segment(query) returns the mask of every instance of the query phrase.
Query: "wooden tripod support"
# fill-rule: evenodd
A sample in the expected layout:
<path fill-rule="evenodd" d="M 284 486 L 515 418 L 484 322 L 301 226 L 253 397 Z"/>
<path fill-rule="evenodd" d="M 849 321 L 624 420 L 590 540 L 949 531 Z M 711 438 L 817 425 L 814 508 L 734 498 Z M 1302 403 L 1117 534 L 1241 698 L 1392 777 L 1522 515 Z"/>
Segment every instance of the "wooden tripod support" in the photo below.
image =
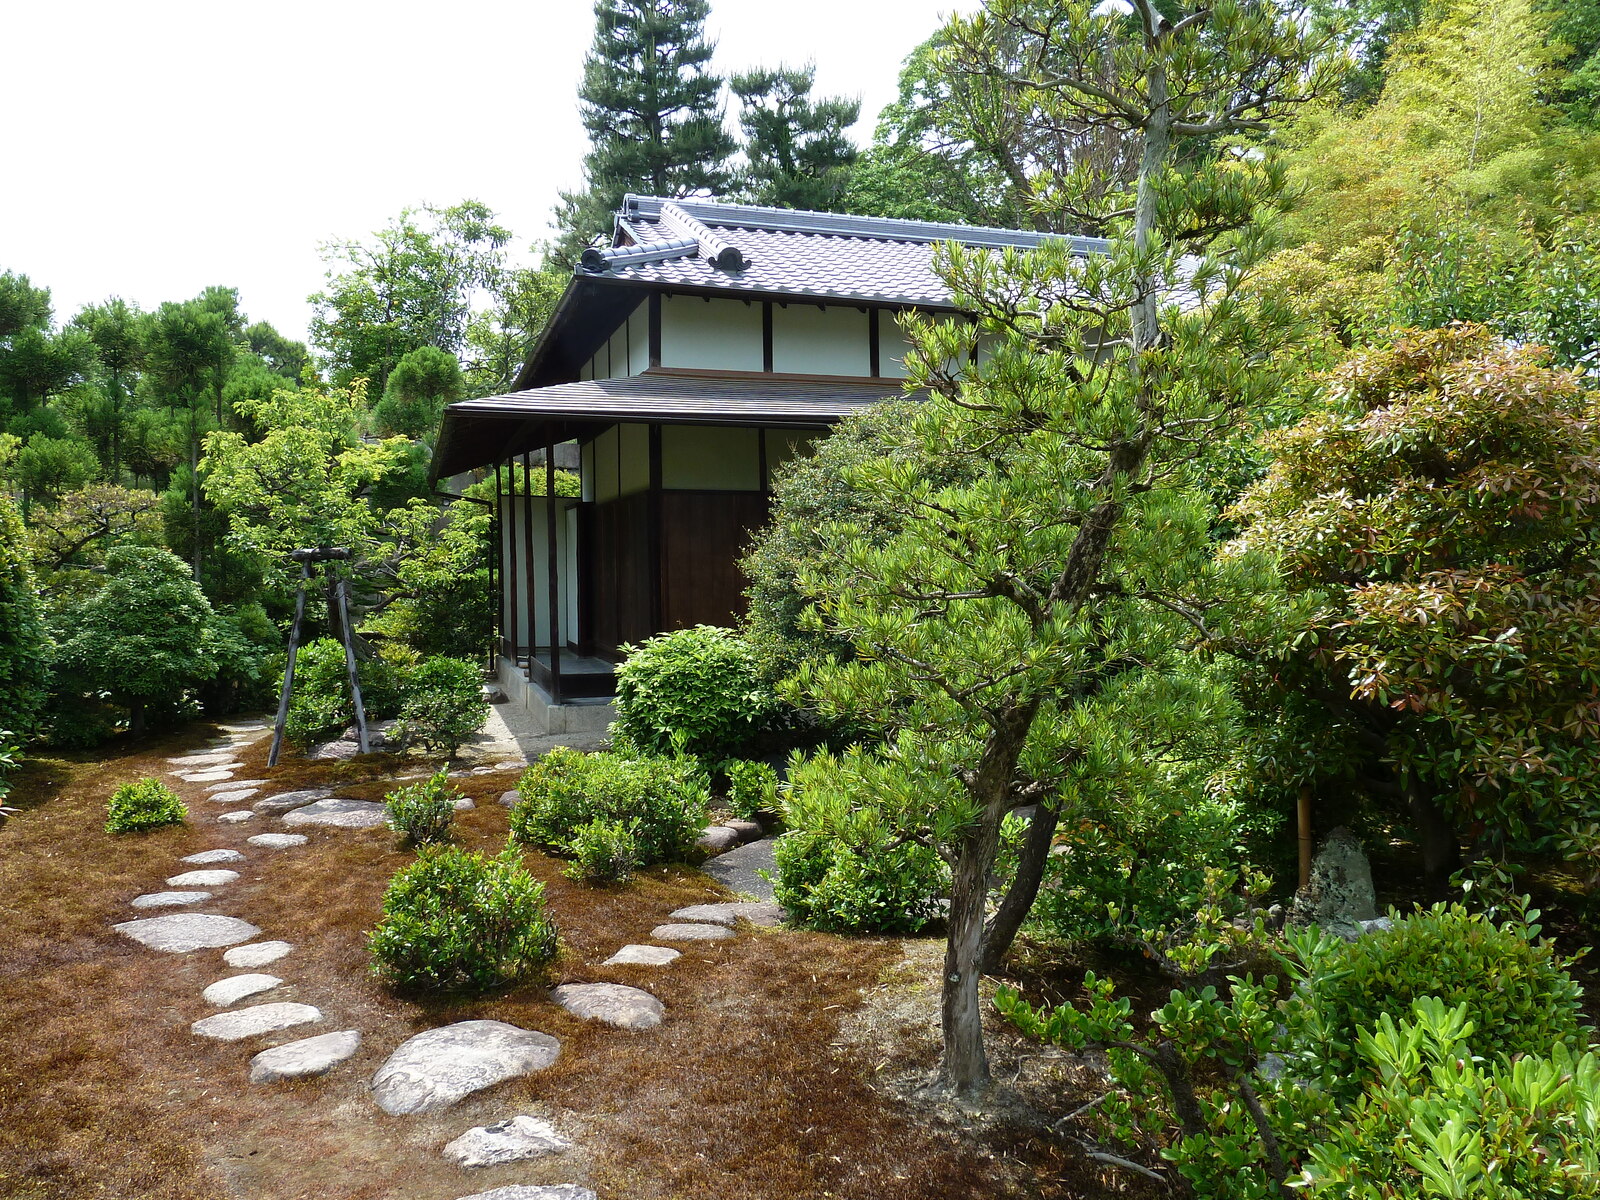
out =
<path fill-rule="evenodd" d="M 300 549 L 291 553 L 290 558 L 300 564 L 302 573 L 297 595 L 294 621 L 291 628 L 285 673 L 267 765 L 272 768 L 278 764 L 285 736 L 287 717 L 292 694 L 295 666 L 301 639 L 307 590 L 311 580 L 312 564 L 347 559 L 352 555 L 347 548 L 324 548 Z M 369 752 L 369 739 L 349 619 L 348 582 L 341 578 L 336 582 L 333 596 L 329 597 L 329 623 L 338 626 L 345 653 L 347 676 L 355 714 L 359 751 L 364 754 Z"/>

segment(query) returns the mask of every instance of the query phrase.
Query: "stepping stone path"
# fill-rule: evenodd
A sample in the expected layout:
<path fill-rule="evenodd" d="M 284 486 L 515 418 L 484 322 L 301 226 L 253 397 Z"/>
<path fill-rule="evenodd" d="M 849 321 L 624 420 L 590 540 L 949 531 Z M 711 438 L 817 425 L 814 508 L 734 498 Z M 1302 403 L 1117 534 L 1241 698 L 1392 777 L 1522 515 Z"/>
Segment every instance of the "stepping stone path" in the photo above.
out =
<path fill-rule="evenodd" d="M 218 821 L 224 823 L 240 823 L 254 819 L 256 813 L 250 810 L 238 810 L 219 815 Z"/>
<path fill-rule="evenodd" d="M 600 965 L 606 966 L 623 965 L 637 965 L 660 966 L 669 964 L 681 956 L 681 951 L 667 947 L 638 944 L 631 944 L 623 947 L 615 954 Z"/>
<path fill-rule="evenodd" d="M 223 769 L 219 768 L 200 772 L 185 774 L 179 774 L 179 778 L 185 782 L 200 783 L 231 779 L 231 769 Z M 229 766 L 235 770 L 243 764 L 234 763 Z"/>
<path fill-rule="evenodd" d="M 352 1056 L 361 1045 L 362 1035 L 356 1029 L 325 1034 L 292 1042 L 260 1052 L 251 1059 L 248 1077 L 252 1083 L 269 1083 L 324 1075 L 334 1067 Z"/>
<path fill-rule="evenodd" d="M 280 793 L 256 802 L 252 807 L 257 812 L 271 814 L 279 814 L 291 811 L 327 797 L 331 795 L 331 790 L 322 788 L 312 788 Z"/>
<path fill-rule="evenodd" d="M 204 764 L 222 764 L 233 758 L 233 751 L 225 749 L 211 752 L 196 753 L 183 756 L 168 758 L 167 762 L 172 765 L 188 767 Z"/>
<path fill-rule="evenodd" d="M 250 787 L 244 787 L 217 791 L 208 795 L 207 799 L 213 802 L 231 804 L 243 803 L 259 793 L 260 788 Z"/>
<path fill-rule="evenodd" d="M 661 1024 L 664 1009 L 662 1001 L 642 989 L 613 983 L 563 984 L 552 991 L 552 998 L 573 1015 L 586 1019 L 597 1020 L 614 1027 L 635 1030 L 651 1029 Z"/>
<path fill-rule="evenodd" d="M 470 1020 L 425 1031 L 403 1042 L 373 1076 L 371 1087 L 376 1103 L 386 1114 L 397 1115 L 431 1112 L 450 1107 L 465 1096 L 506 1079 L 526 1075 L 550 1066 L 560 1056 L 560 1043 L 548 1035 L 492 1020 Z"/>
<path fill-rule="evenodd" d="M 306 835 L 300 834 L 276 833 L 265 833 L 248 837 L 247 842 L 251 845 L 275 849 L 283 849 L 297 847 L 306 843 L 308 839 Z"/>
<path fill-rule="evenodd" d="M 694 905 L 676 910 L 669 915 L 674 921 L 703 922 L 732 927 L 741 919 L 746 920 L 757 926 L 774 927 L 781 925 L 784 915 L 783 909 L 774 902 L 732 902 Z"/>
<path fill-rule="evenodd" d="M 320 1010 L 313 1006 L 299 1003 L 270 1003 L 218 1014 L 194 1022 L 190 1027 L 195 1034 L 223 1041 L 235 1041 L 323 1020 Z"/>
<path fill-rule="evenodd" d="M 282 819 L 286 825 L 314 825 L 358 829 L 371 828 L 387 824 L 387 809 L 383 803 L 339 798 L 332 798 L 317 801 L 287 813 Z"/>
<path fill-rule="evenodd" d="M 651 929 L 651 937 L 662 941 L 709 941 L 730 939 L 736 936 L 732 930 L 721 925 L 692 923 L 666 923 Z"/>
<path fill-rule="evenodd" d="M 187 953 L 200 949 L 233 946 L 259 936 L 261 928 L 239 919 L 220 915 L 184 913 L 142 919 L 113 925 L 114 930 L 154 950 L 170 953 Z"/>
<path fill-rule="evenodd" d="M 194 887 L 204 888 L 225 885 L 236 881 L 241 877 L 238 871 L 225 869 L 198 870 L 181 873 L 165 880 L 168 886 L 177 888 Z"/>
<path fill-rule="evenodd" d="M 720 825 L 713 825 L 705 829 L 696 842 L 696 846 L 713 854 L 718 854 L 730 850 L 741 843 L 739 836 L 733 829 Z"/>
<path fill-rule="evenodd" d="M 227 862 L 236 862 L 245 860 L 245 855 L 238 850 L 230 849 L 217 849 L 187 856 L 179 860 L 187 864 L 206 865 Z"/>
<path fill-rule="evenodd" d="M 136 908 L 179 907 L 202 903 L 212 898 L 212 893 L 208 891 L 164 891 L 136 896 L 129 904 Z"/>
<path fill-rule="evenodd" d="M 283 941 L 269 941 L 234 947 L 225 951 L 223 958 L 227 965 L 239 969 L 244 969 L 265 966 L 287 955 L 293 948 L 290 943 Z"/>
<path fill-rule="evenodd" d="M 206 1002 L 221 1007 L 228 1007 L 246 998 L 272 989 L 282 984 L 283 980 L 275 976 L 267 974 L 245 974 L 220 980 L 205 988 L 201 996 Z"/>
<path fill-rule="evenodd" d="M 248 779 L 246 780 L 234 780 L 227 783 L 209 785 L 206 790 L 210 793 L 221 793 L 230 789 L 259 788 L 270 782 L 264 779 Z"/>
<path fill-rule="evenodd" d="M 597 1200 L 596 1194 L 591 1189 L 571 1184 L 555 1185 L 517 1185 L 501 1187 L 459 1198 L 457 1200 Z"/>
<path fill-rule="evenodd" d="M 563 1152 L 572 1148 L 572 1142 L 560 1135 L 548 1121 L 528 1115 L 519 1115 L 492 1125 L 475 1127 L 449 1143 L 441 1150 L 444 1159 L 465 1168 L 497 1166 Z"/>
<path fill-rule="evenodd" d="M 772 876 L 777 874 L 774 852 L 774 839 L 764 838 L 744 845 L 708 860 L 701 867 L 702 871 L 731 891 L 769 900 L 773 897 L 773 886 L 771 880 L 759 872 L 764 870 Z"/>

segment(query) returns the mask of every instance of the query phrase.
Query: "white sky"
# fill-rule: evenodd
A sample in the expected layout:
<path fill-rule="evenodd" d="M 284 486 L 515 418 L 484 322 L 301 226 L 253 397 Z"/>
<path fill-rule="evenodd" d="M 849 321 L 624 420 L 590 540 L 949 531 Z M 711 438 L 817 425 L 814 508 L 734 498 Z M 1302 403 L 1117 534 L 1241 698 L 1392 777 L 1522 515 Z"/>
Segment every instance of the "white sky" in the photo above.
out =
<path fill-rule="evenodd" d="M 0 172 L 0 269 L 18 271 L 51 290 L 57 321 L 113 293 L 148 309 L 217 284 L 239 287 L 244 311 L 303 338 L 310 310 L 304 299 L 324 281 L 317 245 L 328 237 L 362 237 L 408 205 L 482 199 L 515 232 L 519 250 L 549 235 L 548 219 L 560 190 L 578 185 L 586 140 L 576 112 L 576 89 L 593 28 L 591 0 L 455 0 L 450 4 L 397 0 L 278 0 L 262 5 L 222 0 L 16 0 L 0 6 L 0 111 L 4 111 L 4 170 Z M 754 65 L 816 61 L 818 94 L 860 95 L 865 102 L 855 138 L 868 142 L 878 110 L 894 97 L 899 63 L 952 9 L 971 11 L 971 0 L 713 0 L 708 31 L 719 43 L 714 66 L 723 74 Z"/>

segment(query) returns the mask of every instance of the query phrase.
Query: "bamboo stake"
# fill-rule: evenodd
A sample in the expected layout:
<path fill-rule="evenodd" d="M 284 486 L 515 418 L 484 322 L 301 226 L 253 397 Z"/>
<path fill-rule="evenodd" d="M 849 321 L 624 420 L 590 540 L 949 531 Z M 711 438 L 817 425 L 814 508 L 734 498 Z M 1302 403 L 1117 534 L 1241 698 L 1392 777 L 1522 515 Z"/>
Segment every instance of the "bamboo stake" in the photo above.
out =
<path fill-rule="evenodd" d="M 271 768 L 277 765 L 283 744 L 296 660 L 300 642 L 307 589 L 310 579 L 310 563 L 302 562 L 302 579 L 298 590 L 295 613 L 290 635 L 285 673 L 275 724 L 274 736 L 267 764 Z"/>

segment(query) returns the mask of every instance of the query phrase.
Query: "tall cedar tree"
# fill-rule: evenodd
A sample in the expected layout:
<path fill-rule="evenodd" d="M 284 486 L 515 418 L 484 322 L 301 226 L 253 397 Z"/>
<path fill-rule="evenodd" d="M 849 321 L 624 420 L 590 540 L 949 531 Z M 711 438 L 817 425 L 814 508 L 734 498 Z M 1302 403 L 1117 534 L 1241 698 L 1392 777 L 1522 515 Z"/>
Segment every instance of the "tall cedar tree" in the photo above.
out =
<path fill-rule="evenodd" d="M 801 68 L 756 69 L 731 77 L 730 88 L 740 101 L 740 123 L 745 139 L 745 165 L 741 173 L 741 194 L 752 203 L 774 207 L 838 212 L 858 153 L 845 131 L 859 118 L 861 101 L 844 97 L 812 98 L 815 65 Z"/>
<path fill-rule="evenodd" d="M 704 36 L 708 0 L 597 0 L 596 30 L 579 93 L 582 119 L 592 142 L 584 161 L 586 189 L 579 193 L 564 193 L 557 219 L 563 231 L 555 256 L 571 264 L 592 238 L 609 230 L 611 216 L 627 192 L 673 197 L 724 190 L 729 177 L 726 163 L 735 145 L 723 127 L 719 98 L 722 81 L 706 69 L 715 47 Z"/>

